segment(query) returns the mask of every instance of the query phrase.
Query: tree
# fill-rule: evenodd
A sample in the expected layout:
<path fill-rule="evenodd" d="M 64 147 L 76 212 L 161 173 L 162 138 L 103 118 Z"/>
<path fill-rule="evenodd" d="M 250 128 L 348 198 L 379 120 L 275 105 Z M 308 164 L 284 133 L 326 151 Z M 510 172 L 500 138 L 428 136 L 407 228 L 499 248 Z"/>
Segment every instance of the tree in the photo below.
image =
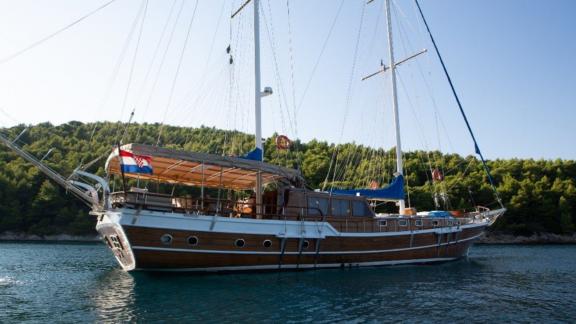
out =
<path fill-rule="evenodd" d="M 529 235 L 536 232 L 573 233 L 575 229 L 576 193 L 576 161 L 558 160 L 509 159 L 488 161 L 498 190 L 508 211 L 495 225 L 497 230 L 515 234 Z M 87 208 L 59 187 L 48 181 L 44 175 L 0 144 L 0 232 L 11 231 L 40 234 L 60 233 L 81 234 L 93 233 L 95 220 L 89 216 Z M 284 151 L 276 149 L 275 135 L 265 140 L 265 160 L 269 163 L 300 169 L 311 188 L 321 188 L 329 170 L 328 184 L 344 188 L 368 186 L 373 180 L 383 187 L 393 178 L 395 149 L 372 148 L 351 143 L 337 145 L 315 140 L 305 143 L 293 138 L 290 150 Z M 477 205 L 498 206 L 480 161 L 473 156 L 462 157 L 456 154 L 443 154 L 439 151 L 404 152 L 404 164 L 411 205 L 421 210 L 434 209 L 433 192 L 446 192 L 452 209 L 469 209 Z M 20 125 L 0 130 L 10 138 L 15 138 L 26 127 L 30 128 L 19 140 L 25 150 L 40 158 L 53 147 L 52 154 L 43 161 L 49 166 L 66 176 L 80 165 L 109 154 L 117 142 L 119 130 L 124 130 L 125 125 L 111 122 L 84 123 L 74 121 L 56 126 L 49 123 L 28 126 Z M 254 148 L 254 136 L 237 131 L 226 131 L 204 126 L 196 128 L 164 126 L 161 139 L 164 146 L 193 151 L 238 156 L 245 154 Z M 133 124 L 128 127 L 125 142 L 156 144 L 161 124 Z M 431 181 L 430 168 L 440 168 L 445 176 L 442 183 Z M 89 171 L 104 176 L 103 164 L 101 159 Z"/>
<path fill-rule="evenodd" d="M 573 212 L 572 208 L 565 197 L 561 196 L 558 202 L 558 210 L 560 214 L 560 225 L 562 233 L 566 234 L 573 233 L 575 229 L 575 227 L 572 221 L 572 216 Z"/>

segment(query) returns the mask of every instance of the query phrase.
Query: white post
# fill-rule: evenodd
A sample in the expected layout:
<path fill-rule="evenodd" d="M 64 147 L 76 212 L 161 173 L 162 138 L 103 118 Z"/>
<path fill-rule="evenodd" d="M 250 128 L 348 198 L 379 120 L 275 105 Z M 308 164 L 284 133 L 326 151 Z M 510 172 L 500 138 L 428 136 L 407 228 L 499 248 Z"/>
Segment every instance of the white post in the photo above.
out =
<path fill-rule="evenodd" d="M 403 175 L 403 165 L 401 143 L 400 132 L 400 128 L 398 108 L 397 90 L 396 81 L 396 67 L 394 59 L 393 43 L 392 32 L 392 24 L 390 10 L 390 0 L 386 0 L 386 13 L 387 21 L 388 41 L 390 61 L 392 91 L 393 101 L 393 108 L 395 129 L 396 145 L 397 174 Z M 400 214 L 404 214 L 405 204 L 404 198 L 399 201 L 399 210 Z"/>
<path fill-rule="evenodd" d="M 261 123 L 261 98 L 260 61 L 260 47 L 259 24 L 259 0 L 253 0 L 254 4 L 254 38 L 255 60 L 255 144 L 256 148 L 261 150 L 262 158 L 264 153 L 262 144 Z M 256 195 L 256 216 L 261 218 L 262 212 L 262 180 L 260 172 L 257 172 L 256 187 L 255 193 Z"/>

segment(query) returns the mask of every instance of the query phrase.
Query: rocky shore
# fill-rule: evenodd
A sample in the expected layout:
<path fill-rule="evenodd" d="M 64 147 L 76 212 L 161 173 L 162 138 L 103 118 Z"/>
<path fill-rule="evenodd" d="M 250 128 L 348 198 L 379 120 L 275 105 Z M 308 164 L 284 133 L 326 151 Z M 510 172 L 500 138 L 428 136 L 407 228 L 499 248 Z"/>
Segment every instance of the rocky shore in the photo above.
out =
<path fill-rule="evenodd" d="M 31 234 L 9 232 L 5 232 L 0 234 L 0 241 L 41 241 L 64 242 L 97 242 L 101 241 L 99 235 L 95 234 L 91 235 L 73 235 L 65 234 L 49 235 L 43 236 Z"/>
<path fill-rule="evenodd" d="M 576 233 L 572 235 L 563 235 L 551 233 L 537 233 L 530 236 L 515 236 L 510 234 L 496 233 L 492 233 L 488 232 L 477 241 L 477 244 L 576 244 Z"/>

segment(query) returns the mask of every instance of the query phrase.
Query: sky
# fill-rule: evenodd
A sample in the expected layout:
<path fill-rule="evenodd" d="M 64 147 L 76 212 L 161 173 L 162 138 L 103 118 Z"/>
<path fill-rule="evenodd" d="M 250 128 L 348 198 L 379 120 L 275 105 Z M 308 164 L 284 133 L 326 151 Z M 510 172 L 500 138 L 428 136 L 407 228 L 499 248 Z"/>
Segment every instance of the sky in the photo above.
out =
<path fill-rule="evenodd" d="M 134 121 L 194 127 L 203 125 L 254 132 L 254 70 L 253 7 L 250 3 L 232 20 L 229 15 L 245 1 L 185 0 L 117 0 L 73 26 L 18 55 L 13 55 L 105 4 L 110 0 L 17 0 L 1 0 L 0 5 L 0 127 L 45 122 L 59 124 L 71 121 L 128 121 L 130 113 L 134 109 Z M 576 62 L 573 58 L 576 51 L 576 2 L 570 0 L 538 1 L 518 0 L 496 1 L 419 0 L 481 148 L 486 158 L 576 159 Z M 271 86 L 275 93 L 263 99 L 263 136 L 270 136 L 275 132 L 306 141 L 313 139 L 339 143 L 352 141 L 369 146 L 389 148 L 395 146 L 390 75 L 388 71 L 361 82 L 362 77 L 379 70 L 381 61 L 388 66 L 389 58 L 383 0 L 376 0 L 369 4 L 362 0 L 260 0 L 260 23 L 262 86 Z M 400 121 L 403 150 L 427 149 L 466 155 L 474 153 L 473 145 L 413 1 L 395 0 L 392 4 L 392 29 L 396 60 L 400 60 L 426 48 L 428 52 L 397 66 Z M 233 63 L 225 49 L 230 45 Z"/>

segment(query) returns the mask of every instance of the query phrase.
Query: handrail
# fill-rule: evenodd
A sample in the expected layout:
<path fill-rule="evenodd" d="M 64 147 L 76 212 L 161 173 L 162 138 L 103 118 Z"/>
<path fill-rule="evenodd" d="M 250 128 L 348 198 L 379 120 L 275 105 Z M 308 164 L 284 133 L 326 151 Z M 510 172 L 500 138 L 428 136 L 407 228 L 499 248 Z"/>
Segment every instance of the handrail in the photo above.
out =
<path fill-rule="evenodd" d="M 353 216 L 343 217 L 326 215 L 319 207 L 293 206 L 285 206 L 273 204 L 261 204 L 262 218 L 271 220 L 314 221 L 329 222 L 337 229 L 343 232 L 378 232 L 397 231 L 401 230 L 397 221 L 404 220 L 408 222 L 406 229 L 413 231 L 423 229 L 435 229 L 447 227 L 454 227 L 454 223 L 448 226 L 448 219 L 433 217 L 395 217 L 387 218 L 388 226 L 384 227 L 378 225 L 382 218 L 371 218 L 372 224 L 366 224 L 367 219 Z M 136 206 L 140 205 L 152 210 L 156 209 L 165 211 L 182 212 L 189 214 L 200 214 L 246 218 L 257 218 L 255 203 L 251 205 L 251 212 L 242 212 L 241 207 L 243 203 L 228 199 L 220 199 L 222 207 L 218 210 L 205 200 L 209 200 L 215 203 L 219 200 L 215 198 L 205 198 L 203 209 L 200 196 L 196 199 L 188 198 L 191 203 L 177 206 L 175 200 L 181 197 L 145 192 L 128 192 L 127 198 L 137 196 L 141 198 L 126 202 L 124 192 L 116 192 L 111 194 L 111 200 L 114 204 L 118 203 Z M 481 220 L 471 215 L 473 217 L 461 217 L 455 218 L 458 222 L 458 228 L 462 225 L 481 222 Z M 496 218 L 502 212 L 492 211 L 478 214 L 490 217 L 492 212 Z M 417 227 L 412 223 L 422 219 L 422 225 Z M 320 214 L 310 215 L 307 211 L 314 210 Z M 154 201 L 153 196 L 160 199 Z"/>
<path fill-rule="evenodd" d="M 65 188 L 66 190 L 71 192 L 80 199 L 86 204 L 94 209 L 99 209 L 98 204 L 94 204 L 93 197 L 88 193 L 79 189 L 79 188 L 65 178 L 60 174 L 52 169 L 48 166 L 40 161 L 35 157 L 29 153 L 25 151 L 13 142 L 8 139 L 4 135 L 0 134 L 0 142 L 4 143 L 8 147 L 22 158 L 32 164 L 47 176 L 58 184 Z"/>

